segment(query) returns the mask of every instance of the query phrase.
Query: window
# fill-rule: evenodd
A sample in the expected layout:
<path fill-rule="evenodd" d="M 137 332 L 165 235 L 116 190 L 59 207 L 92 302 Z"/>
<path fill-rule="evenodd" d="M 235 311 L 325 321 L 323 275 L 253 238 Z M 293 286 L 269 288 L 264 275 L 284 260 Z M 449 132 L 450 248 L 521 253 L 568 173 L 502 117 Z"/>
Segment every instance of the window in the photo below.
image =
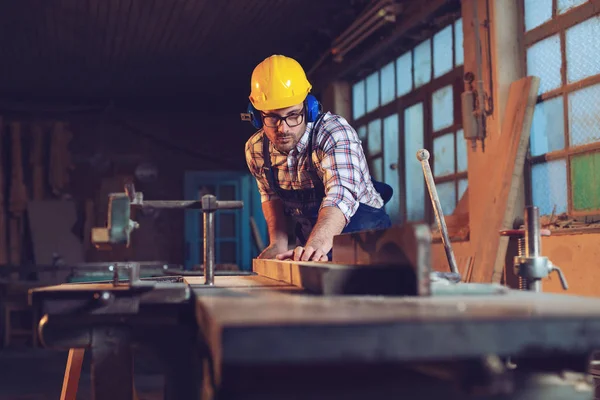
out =
<path fill-rule="evenodd" d="M 367 156 L 372 176 L 391 185 L 394 190 L 394 195 L 386 207 L 393 222 L 412 221 L 433 221 L 430 199 L 426 187 L 421 166 L 416 157 L 417 150 L 427 148 L 431 155 L 430 162 L 444 214 L 451 214 L 467 188 L 467 149 L 461 128 L 460 93 L 463 89 L 463 43 L 462 20 L 458 19 L 435 32 L 431 37 L 425 38 L 399 54 L 376 71 L 371 71 L 353 85 L 353 119 Z"/>
<path fill-rule="evenodd" d="M 533 117 L 530 144 L 530 174 L 529 179 L 530 201 L 540 208 L 541 215 L 564 214 L 581 217 L 600 214 L 600 42 L 596 39 L 600 34 L 600 17 L 591 2 L 584 0 L 556 0 L 554 9 L 552 0 L 523 0 L 526 66 L 528 74 L 540 77 L 540 90 Z M 578 13 L 577 18 L 564 19 L 568 13 Z"/>

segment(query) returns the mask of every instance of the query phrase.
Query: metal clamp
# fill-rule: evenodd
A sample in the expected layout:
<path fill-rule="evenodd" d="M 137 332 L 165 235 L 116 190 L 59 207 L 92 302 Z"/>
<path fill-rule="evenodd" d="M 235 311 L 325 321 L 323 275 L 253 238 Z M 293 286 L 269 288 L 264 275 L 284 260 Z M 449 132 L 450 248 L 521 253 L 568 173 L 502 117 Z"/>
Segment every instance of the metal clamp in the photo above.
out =
<path fill-rule="evenodd" d="M 564 290 L 568 290 L 568 285 L 565 277 L 561 269 L 552 263 L 548 258 L 541 255 L 541 238 L 542 234 L 539 216 L 539 209 L 534 206 L 528 206 L 525 210 L 525 214 L 524 245 L 525 243 L 524 253 L 522 247 L 519 255 L 514 258 L 514 273 L 519 276 L 522 287 L 520 289 L 541 292 L 541 279 L 548 277 L 550 273 L 555 272 L 558 274 L 562 286 Z"/>
<path fill-rule="evenodd" d="M 129 246 L 131 232 L 140 225 L 130 219 L 131 208 L 135 207 L 140 208 L 194 209 L 199 209 L 203 212 L 204 234 L 204 266 L 205 282 L 208 286 L 214 284 L 215 255 L 214 250 L 215 241 L 214 226 L 214 214 L 217 210 L 230 209 L 243 209 L 243 201 L 220 201 L 213 195 L 204 195 L 200 200 L 170 201 L 155 200 L 149 201 L 144 200 L 142 192 L 136 192 L 134 185 L 130 183 L 125 185 L 125 193 L 115 193 L 109 195 L 109 215 L 107 228 L 92 228 L 92 242 L 99 247 L 114 245 L 124 245 Z M 131 276 L 130 283 L 139 284 L 139 264 L 133 263 L 118 264 L 127 268 Z"/>

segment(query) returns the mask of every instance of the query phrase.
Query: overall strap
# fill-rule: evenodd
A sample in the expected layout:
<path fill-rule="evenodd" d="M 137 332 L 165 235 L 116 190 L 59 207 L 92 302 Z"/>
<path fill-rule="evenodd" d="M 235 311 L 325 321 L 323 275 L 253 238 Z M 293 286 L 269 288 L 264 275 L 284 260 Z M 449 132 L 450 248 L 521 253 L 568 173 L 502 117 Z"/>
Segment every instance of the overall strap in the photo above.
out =
<path fill-rule="evenodd" d="M 307 154 L 308 171 L 310 175 L 314 187 L 321 197 L 324 197 L 325 193 L 324 186 L 322 180 L 318 175 L 313 163 L 312 157 L 313 149 L 313 140 L 316 140 L 315 136 L 317 135 L 322 122 L 323 122 L 325 113 L 320 114 L 311 131 L 309 136 Z"/>
<path fill-rule="evenodd" d="M 282 189 L 278 184 L 276 177 L 277 170 L 272 165 L 270 156 L 269 147 L 270 142 L 266 135 L 263 132 L 263 169 L 268 182 L 270 188 L 276 192 L 279 197 L 283 200 L 287 199 L 291 192 L 287 190 Z"/>

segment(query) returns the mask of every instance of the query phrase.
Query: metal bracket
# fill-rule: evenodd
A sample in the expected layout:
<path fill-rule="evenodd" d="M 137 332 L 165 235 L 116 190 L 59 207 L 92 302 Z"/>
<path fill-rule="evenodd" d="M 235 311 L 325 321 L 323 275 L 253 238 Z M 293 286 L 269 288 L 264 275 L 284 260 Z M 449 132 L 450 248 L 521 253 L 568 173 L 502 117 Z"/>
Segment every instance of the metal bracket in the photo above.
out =
<path fill-rule="evenodd" d="M 525 210 L 525 236 L 524 243 L 525 245 L 524 254 L 520 254 L 514 258 L 514 271 L 524 282 L 524 289 L 539 292 L 541 291 L 541 280 L 549 276 L 550 272 L 557 272 L 562 286 L 564 290 L 568 290 L 568 285 L 565 277 L 561 269 L 553 264 L 548 258 L 541 255 L 541 228 L 539 216 L 539 209 L 534 206 L 528 206 Z"/>

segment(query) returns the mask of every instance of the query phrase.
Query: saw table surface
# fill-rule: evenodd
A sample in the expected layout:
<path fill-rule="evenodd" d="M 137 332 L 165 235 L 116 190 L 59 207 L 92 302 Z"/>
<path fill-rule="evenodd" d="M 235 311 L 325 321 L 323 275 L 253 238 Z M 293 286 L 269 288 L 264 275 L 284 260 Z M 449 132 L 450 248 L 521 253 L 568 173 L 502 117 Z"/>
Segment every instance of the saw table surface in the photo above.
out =
<path fill-rule="evenodd" d="M 487 354 L 512 355 L 542 355 L 552 352 L 584 353 L 600 347 L 600 299 L 564 295 L 513 291 L 498 295 L 435 296 L 427 297 L 349 296 L 320 296 L 305 294 L 286 283 L 259 276 L 216 277 L 215 287 L 204 287 L 185 277 L 194 292 L 197 322 L 211 344 L 215 357 L 225 361 L 239 363 L 329 361 L 359 360 L 368 361 L 417 361 L 480 357 Z"/>

